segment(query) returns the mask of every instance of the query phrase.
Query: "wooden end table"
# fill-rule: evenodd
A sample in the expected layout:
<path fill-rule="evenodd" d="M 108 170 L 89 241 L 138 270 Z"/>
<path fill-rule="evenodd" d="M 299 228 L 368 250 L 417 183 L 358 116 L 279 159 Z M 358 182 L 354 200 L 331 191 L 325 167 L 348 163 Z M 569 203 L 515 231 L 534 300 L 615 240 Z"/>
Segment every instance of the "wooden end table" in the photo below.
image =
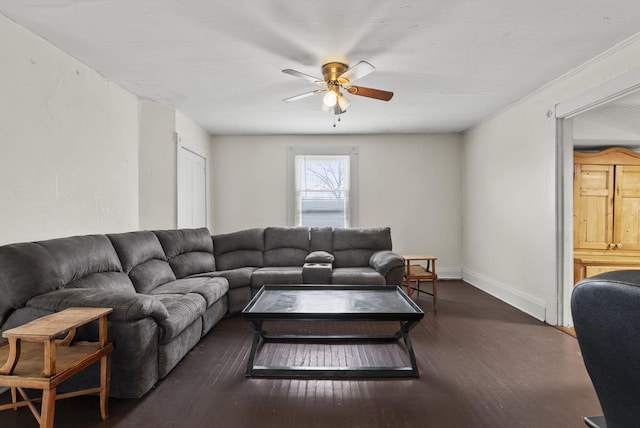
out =
<path fill-rule="evenodd" d="M 411 281 L 416 281 L 417 288 L 416 291 L 431 295 L 433 298 L 433 303 L 434 313 L 436 312 L 437 292 L 437 277 L 435 264 L 436 264 L 437 257 L 426 255 L 405 255 L 401 256 L 405 259 L 405 276 L 408 296 L 412 297 L 413 289 L 411 285 Z M 433 293 L 429 293 L 425 291 L 420 290 L 420 280 L 431 280 L 433 283 Z M 426 261 L 426 267 L 411 263 L 420 261 Z"/>
<path fill-rule="evenodd" d="M 0 386 L 11 387 L 12 403 L 0 406 L 0 410 L 16 409 L 27 405 L 42 428 L 53 428 L 55 400 L 99 392 L 101 416 L 104 421 L 108 416 L 108 397 L 110 382 L 110 355 L 114 346 L 107 342 L 107 315 L 112 312 L 112 308 L 69 308 L 60 312 L 43 317 L 18 327 L 5 331 L 2 336 L 9 340 L 0 345 L 0 361 L 7 361 L 0 369 Z M 56 387 L 61 383 L 100 359 L 100 387 L 56 395 Z M 99 318 L 99 342 L 72 342 L 77 328 Z M 42 389 L 42 399 L 30 399 L 22 388 Z M 42 401 L 40 413 L 32 403 Z M 20 393 L 23 401 L 17 401 L 16 389 Z"/>

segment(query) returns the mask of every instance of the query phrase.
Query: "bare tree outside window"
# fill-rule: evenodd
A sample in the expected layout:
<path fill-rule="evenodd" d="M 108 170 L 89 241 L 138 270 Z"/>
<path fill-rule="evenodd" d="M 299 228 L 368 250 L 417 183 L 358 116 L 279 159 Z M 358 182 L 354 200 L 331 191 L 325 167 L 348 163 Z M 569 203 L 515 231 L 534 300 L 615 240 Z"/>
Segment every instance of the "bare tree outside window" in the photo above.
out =
<path fill-rule="evenodd" d="M 328 226 L 343 227 L 347 224 L 348 172 L 349 158 L 345 156 L 298 156 L 296 161 L 298 181 L 298 197 L 300 220 L 302 226 Z"/>

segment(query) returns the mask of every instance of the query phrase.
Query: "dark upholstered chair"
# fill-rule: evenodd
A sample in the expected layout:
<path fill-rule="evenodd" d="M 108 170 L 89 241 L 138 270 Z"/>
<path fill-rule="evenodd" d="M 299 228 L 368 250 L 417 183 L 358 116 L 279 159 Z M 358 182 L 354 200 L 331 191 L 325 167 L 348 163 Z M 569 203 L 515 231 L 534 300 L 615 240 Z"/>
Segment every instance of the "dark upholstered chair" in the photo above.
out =
<path fill-rule="evenodd" d="M 602 428 L 624 428 L 640 426 L 640 270 L 629 270 L 606 273 L 582 280 L 574 288 L 571 300 L 571 308 L 576 333 L 586 368 L 592 381 L 605 416 L 584 418 L 587 426 Z"/>

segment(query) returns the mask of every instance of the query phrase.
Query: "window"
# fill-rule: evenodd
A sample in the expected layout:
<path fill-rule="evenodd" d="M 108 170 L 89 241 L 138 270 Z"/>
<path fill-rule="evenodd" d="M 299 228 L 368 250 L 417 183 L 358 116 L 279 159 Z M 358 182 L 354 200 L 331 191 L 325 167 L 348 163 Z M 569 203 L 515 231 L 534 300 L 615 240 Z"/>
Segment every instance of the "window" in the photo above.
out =
<path fill-rule="evenodd" d="M 357 225 L 357 188 L 356 184 L 357 170 L 357 147 L 288 147 L 289 157 L 289 224 L 297 226 L 318 226 L 351 227 Z"/>

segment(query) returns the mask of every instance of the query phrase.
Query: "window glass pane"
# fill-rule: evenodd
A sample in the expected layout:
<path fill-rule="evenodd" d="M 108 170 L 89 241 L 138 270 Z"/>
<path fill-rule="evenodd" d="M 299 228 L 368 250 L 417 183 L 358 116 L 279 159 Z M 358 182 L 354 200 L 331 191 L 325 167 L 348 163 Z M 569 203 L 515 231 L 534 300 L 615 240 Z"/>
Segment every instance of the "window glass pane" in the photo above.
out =
<path fill-rule="evenodd" d="M 296 195 L 296 224 L 302 226 L 324 226 L 345 227 L 349 225 L 349 156 L 305 156 L 299 155 L 295 157 Z"/>

